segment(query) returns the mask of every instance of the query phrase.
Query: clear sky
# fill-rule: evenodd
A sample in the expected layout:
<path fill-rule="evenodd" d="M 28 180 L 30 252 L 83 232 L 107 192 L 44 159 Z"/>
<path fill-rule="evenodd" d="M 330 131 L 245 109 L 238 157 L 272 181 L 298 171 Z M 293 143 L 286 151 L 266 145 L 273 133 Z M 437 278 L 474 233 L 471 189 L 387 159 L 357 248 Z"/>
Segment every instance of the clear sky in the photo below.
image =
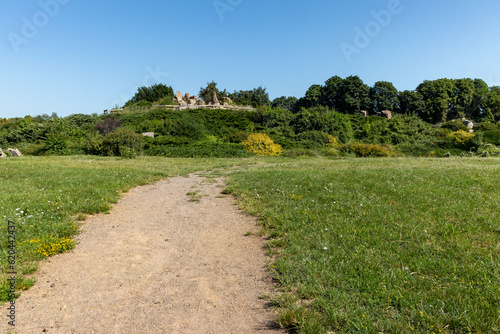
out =
<path fill-rule="evenodd" d="M 329 77 L 357 75 L 370 87 L 377 81 L 390 81 L 400 90 L 413 90 L 421 81 L 442 78 L 481 78 L 491 86 L 500 84 L 500 0 L 403 0 L 343 1 L 321 0 L 298 1 L 288 0 L 140 0 L 0 0 L 0 118 L 57 113 L 60 117 L 76 113 L 100 113 L 116 104 L 123 105 L 140 86 L 163 82 L 177 90 L 195 95 L 209 81 L 215 80 L 220 88 L 230 91 L 251 89 L 261 85 L 266 87 L 272 99 L 283 95 L 301 97 L 312 84 L 323 84 Z"/>

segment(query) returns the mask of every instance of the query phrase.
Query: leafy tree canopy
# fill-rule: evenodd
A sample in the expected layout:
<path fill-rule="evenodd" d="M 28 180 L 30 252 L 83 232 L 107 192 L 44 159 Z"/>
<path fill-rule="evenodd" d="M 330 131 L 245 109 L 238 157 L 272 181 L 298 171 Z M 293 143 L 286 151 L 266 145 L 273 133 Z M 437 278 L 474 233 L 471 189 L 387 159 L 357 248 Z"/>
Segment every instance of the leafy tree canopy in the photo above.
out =
<path fill-rule="evenodd" d="M 138 102 L 142 101 L 153 102 L 158 101 L 168 96 L 172 98 L 174 97 L 174 93 L 171 86 L 167 86 L 163 84 L 155 84 L 149 87 L 139 87 L 133 98 L 128 101 L 123 107 L 128 107 Z"/>

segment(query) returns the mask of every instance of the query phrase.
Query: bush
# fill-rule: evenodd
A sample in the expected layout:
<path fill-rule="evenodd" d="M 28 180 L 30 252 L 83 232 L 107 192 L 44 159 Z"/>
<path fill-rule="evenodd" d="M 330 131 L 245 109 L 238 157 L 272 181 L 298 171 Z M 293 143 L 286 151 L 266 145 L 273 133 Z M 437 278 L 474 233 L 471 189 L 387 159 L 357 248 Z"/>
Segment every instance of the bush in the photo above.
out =
<path fill-rule="evenodd" d="M 384 146 L 373 144 L 349 143 L 351 144 L 346 144 L 341 147 L 341 152 L 349 154 L 354 154 L 359 157 L 388 157 L 393 155 L 393 150 L 391 146 Z"/>
<path fill-rule="evenodd" d="M 146 154 L 154 156 L 178 157 L 199 158 L 217 158 L 240 157 L 247 157 L 251 154 L 245 150 L 241 144 L 231 143 L 198 142 L 200 143 L 180 146 L 152 146 L 146 150 Z"/>
<path fill-rule="evenodd" d="M 449 129 L 455 132 L 461 130 L 466 131 L 468 130 L 467 126 L 465 126 L 462 120 L 456 120 L 448 122 L 442 124 L 441 127 Z"/>
<path fill-rule="evenodd" d="M 499 130 L 498 126 L 495 124 L 487 122 L 482 122 L 475 126 L 474 129 L 476 131 L 494 131 Z"/>
<path fill-rule="evenodd" d="M 250 134 L 248 138 L 242 143 L 246 150 L 258 156 L 277 156 L 282 154 L 282 148 L 280 144 L 275 144 L 273 140 L 266 134 L 262 134 L 254 133 L 255 134 Z"/>
<path fill-rule="evenodd" d="M 232 143 L 242 143 L 249 135 L 250 134 L 244 131 L 234 131 L 229 133 L 224 137 L 224 141 L 226 141 Z"/>
<path fill-rule="evenodd" d="M 159 101 L 160 106 L 161 105 L 177 105 L 177 102 L 174 101 L 173 96 L 167 96 L 163 98 Z"/>
<path fill-rule="evenodd" d="M 142 135 L 134 133 L 134 132 L 126 128 L 120 128 L 113 132 L 108 134 L 103 138 L 101 146 L 101 154 L 112 156 L 118 156 L 130 158 L 136 157 L 140 152 L 141 154 L 144 144 L 144 139 Z"/>
<path fill-rule="evenodd" d="M 477 153 L 482 156 L 485 157 L 491 156 L 494 155 L 498 155 L 500 152 L 500 148 L 492 144 L 484 144 L 480 146 L 479 146 L 477 150 Z"/>
<path fill-rule="evenodd" d="M 484 143 L 488 143 L 496 145 L 500 145 L 500 130 L 498 131 L 489 131 L 483 132 L 483 139 Z"/>
<path fill-rule="evenodd" d="M 318 155 L 315 151 L 308 149 L 301 148 L 297 148 L 295 149 L 285 150 L 285 152 L 283 154 L 284 157 L 315 157 Z"/>
<path fill-rule="evenodd" d="M 339 143 L 337 138 L 331 135 L 328 135 L 328 142 L 327 146 L 332 149 L 339 149 L 341 145 Z"/>
<path fill-rule="evenodd" d="M 105 135 L 114 132 L 115 130 L 121 126 L 122 123 L 123 122 L 113 117 L 105 117 L 100 123 L 96 124 L 94 128 L 100 133 L 98 134 Z"/>
<path fill-rule="evenodd" d="M 306 131 L 295 135 L 294 140 L 297 144 L 293 146 L 309 149 L 316 149 L 323 148 L 329 141 L 329 135 L 323 132 L 319 131 Z"/>
<path fill-rule="evenodd" d="M 152 106 L 152 102 L 143 100 L 136 102 L 130 105 L 129 107 L 132 108 L 148 107 Z"/>
<path fill-rule="evenodd" d="M 139 87 L 133 98 L 126 102 L 125 107 L 140 107 L 147 106 L 144 102 L 149 102 L 149 106 L 153 102 L 161 100 L 163 98 L 168 98 L 173 99 L 174 95 L 173 90 L 171 86 L 167 86 L 163 84 L 155 84 L 149 87 Z M 138 103 L 143 103 L 139 105 Z"/>
<path fill-rule="evenodd" d="M 460 130 L 455 132 L 450 135 L 455 141 L 459 146 L 461 146 L 465 145 L 473 140 L 474 136 L 475 135 L 471 133 L 468 131 Z"/>
<path fill-rule="evenodd" d="M 67 152 L 68 142 L 68 137 L 63 133 L 58 133 L 60 134 L 55 134 L 49 135 L 45 141 L 44 146 L 42 149 L 42 153 L 49 153 L 63 155 L 69 153 Z"/>

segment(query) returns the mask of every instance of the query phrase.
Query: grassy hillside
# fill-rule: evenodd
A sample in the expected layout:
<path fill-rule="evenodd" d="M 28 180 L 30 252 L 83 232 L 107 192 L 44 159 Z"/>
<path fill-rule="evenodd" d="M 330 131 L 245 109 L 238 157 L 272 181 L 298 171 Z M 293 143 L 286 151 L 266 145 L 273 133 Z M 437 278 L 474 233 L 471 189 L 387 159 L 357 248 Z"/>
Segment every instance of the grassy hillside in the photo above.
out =
<path fill-rule="evenodd" d="M 142 112 L 128 110 L 110 115 L 73 115 L 63 118 L 40 116 L 0 121 L 0 148 L 16 147 L 26 154 L 41 155 L 64 155 L 75 154 L 114 155 L 133 157 L 139 154 L 174 157 L 241 157 L 250 156 L 241 143 L 252 133 L 265 133 L 283 147 L 285 156 L 309 155 L 314 156 L 401 156 L 406 155 L 411 156 L 492 155 L 500 151 L 496 145 L 500 145 L 500 130 L 496 124 L 483 123 L 474 134 L 469 134 L 463 124 L 452 122 L 437 127 L 412 116 L 397 115 L 391 119 L 374 116 L 366 117 L 342 114 L 324 107 L 316 107 L 294 113 L 287 110 L 266 108 L 255 111 L 231 110 L 188 110 L 176 111 L 149 108 Z M 332 135 L 340 145 L 333 150 L 330 144 Z M 140 136 L 145 132 L 154 132 L 155 138 Z"/>

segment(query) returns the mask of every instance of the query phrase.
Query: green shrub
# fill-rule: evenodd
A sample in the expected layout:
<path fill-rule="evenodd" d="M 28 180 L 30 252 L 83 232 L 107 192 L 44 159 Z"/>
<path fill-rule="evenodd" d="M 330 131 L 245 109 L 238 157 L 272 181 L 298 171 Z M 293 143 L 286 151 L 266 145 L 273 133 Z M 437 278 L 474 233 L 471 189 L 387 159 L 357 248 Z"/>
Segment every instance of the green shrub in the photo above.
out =
<path fill-rule="evenodd" d="M 454 132 L 461 130 L 465 131 L 469 131 L 468 130 L 467 126 L 465 126 L 462 120 L 453 120 L 455 121 L 446 122 L 441 125 L 442 128 L 444 128 L 452 130 Z"/>
<path fill-rule="evenodd" d="M 142 100 L 137 102 L 136 102 L 130 105 L 131 108 L 145 107 L 149 107 L 152 106 L 152 102 L 144 100 Z"/>
<path fill-rule="evenodd" d="M 68 153 L 68 137 L 63 133 L 59 133 L 57 134 L 53 134 L 48 136 L 44 143 L 44 147 L 42 148 L 41 153 L 50 154 L 55 154 L 64 155 Z"/>
<path fill-rule="evenodd" d="M 248 138 L 249 134 L 248 132 L 242 131 L 233 131 L 224 136 L 223 140 L 227 142 L 234 143 L 241 143 Z"/>
<path fill-rule="evenodd" d="M 308 149 L 321 148 L 325 146 L 329 141 L 329 135 L 323 132 L 319 131 L 306 131 L 295 135 L 294 139 L 297 143 L 296 146 Z"/>
<path fill-rule="evenodd" d="M 167 96 L 163 98 L 159 101 L 160 106 L 161 105 L 177 105 L 177 101 L 176 103 L 173 99 L 173 96 Z"/>
<path fill-rule="evenodd" d="M 499 155 L 500 151 L 500 148 L 492 144 L 484 144 L 480 146 L 479 146 L 477 150 L 477 153 L 481 156 L 485 157 L 495 155 Z"/>
<path fill-rule="evenodd" d="M 483 131 L 481 132 L 488 131 L 495 131 L 500 130 L 498 126 L 495 124 L 488 122 L 482 122 L 475 126 L 474 129 L 476 131 Z"/>
<path fill-rule="evenodd" d="M 144 139 L 142 135 L 136 133 L 126 128 L 122 127 L 109 134 L 108 134 L 103 138 L 101 146 L 101 153 L 105 155 L 111 156 L 134 157 L 141 153 L 144 145 Z"/>
<path fill-rule="evenodd" d="M 386 145 L 388 146 L 383 146 L 375 144 L 348 143 L 342 146 L 340 149 L 341 152 L 349 154 L 353 154 L 359 157 L 388 157 L 393 155 L 394 153 L 392 146 Z"/>
<path fill-rule="evenodd" d="M 165 120 L 164 130 L 163 133 L 173 136 L 177 136 L 190 138 L 194 140 L 200 140 L 204 139 L 207 133 L 205 128 L 203 124 L 198 120 L 194 119 L 186 118 L 173 119 Z"/>
<path fill-rule="evenodd" d="M 284 157 L 314 157 L 318 156 L 318 153 L 313 150 L 301 148 L 295 148 L 293 149 L 285 150 L 283 154 Z"/>
<path fill-rule="evenodd" d="M 455 147 L 459 148 L 468 149 L 472 146 L 474 137 L 474 134 L 469 132 L 467 129 L 467 131 L 461 130 L 457 130 L 459 131 L 454 132 L 449 135 L 453 140 L 455 144 Z"/>
<path fill-rule="evenodd" d="M 489 131 L 483 132 L 483 139 L 484 143 L 488 143 L 496 145 L 500 145 L 500 130 L 496 131 Z"/>
<path fill-rule="evenodd" d="M 155 156 L 176 157 L 199 158 L 217 158 L 240 157 L 248 157 L 252 155 L 245 150 L 242 144 L 230 143 L 197 142 L 199 143 L 180 146 L 152 146 L 146 149 L 145 154 Z"/>

